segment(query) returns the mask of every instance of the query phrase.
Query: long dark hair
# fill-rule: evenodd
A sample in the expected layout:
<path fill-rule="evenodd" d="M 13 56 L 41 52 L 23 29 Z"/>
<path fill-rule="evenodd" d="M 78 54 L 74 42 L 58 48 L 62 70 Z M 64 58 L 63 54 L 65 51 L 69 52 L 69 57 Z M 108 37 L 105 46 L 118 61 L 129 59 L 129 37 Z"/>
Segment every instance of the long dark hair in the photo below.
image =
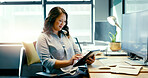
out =
<path fill-rule="evenodd" d="M 64 13 L 66 16 L 66 22 L 65 26 L 64 26 L 61 31 L 58 32 L 58 36 L 59 35 L 64 32 L 62 30 L 64 30 L 68 33 L 64 34 L 69 37 L 69 27 L 67 26 L 68 20 L 67 22 L 68 18 L 68 15 L 64 9 L 60 7 L 55 7 L 51 9 L 49 13 L 47 18 L 45 20 L 44 25 L 43 32 L 50 34 L 51 31 L 53 31 L 52 28 L 56 19 L 60 14 Z"/>

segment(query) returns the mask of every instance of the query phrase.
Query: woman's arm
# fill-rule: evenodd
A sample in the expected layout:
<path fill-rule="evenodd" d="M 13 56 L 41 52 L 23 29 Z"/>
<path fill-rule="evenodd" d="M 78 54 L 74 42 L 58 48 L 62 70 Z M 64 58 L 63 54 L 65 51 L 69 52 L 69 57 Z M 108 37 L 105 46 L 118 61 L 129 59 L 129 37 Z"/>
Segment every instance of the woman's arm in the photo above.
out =
<path fill-rule="evenodd" d="M 40 60 L 42 63 L 42 65 L 50 70 L 54 69 L 54 65 L 56 61 L 56 59 L 50 54 L 48 45 L 47 44 L 47 40 L 48 36 L 46 34 L 42 33 L 39 37 L 37 41 L 36 48 L 38 54 L 40 58 Z"/>
<path fill-rule="evenodd" d="M 81 54 L 77 54 L 75 55 L 69 60 L 56 60 L 54 67 L 55 68 L 59 68 L 66 67 L 70 65 L 73 65 L 75 59 L 76 60 L 77 60 L 83 57 L 82 56 Z"/>

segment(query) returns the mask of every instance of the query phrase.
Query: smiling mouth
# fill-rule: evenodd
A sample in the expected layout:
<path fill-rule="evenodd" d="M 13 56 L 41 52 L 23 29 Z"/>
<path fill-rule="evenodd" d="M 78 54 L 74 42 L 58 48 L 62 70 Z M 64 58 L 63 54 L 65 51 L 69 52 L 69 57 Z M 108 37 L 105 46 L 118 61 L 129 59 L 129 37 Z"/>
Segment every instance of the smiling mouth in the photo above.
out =
<path fill-rule="evenodd" d="M 62 26 L 58 26 L 61 28 L 62 28 Z"/>

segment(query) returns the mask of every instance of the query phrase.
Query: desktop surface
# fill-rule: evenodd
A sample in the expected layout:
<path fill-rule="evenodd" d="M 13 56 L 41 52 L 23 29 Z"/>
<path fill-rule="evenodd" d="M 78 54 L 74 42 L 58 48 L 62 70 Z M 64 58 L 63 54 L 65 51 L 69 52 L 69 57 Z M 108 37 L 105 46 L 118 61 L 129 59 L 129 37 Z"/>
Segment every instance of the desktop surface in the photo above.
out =
<path fill-rule="evenodd" d="M 123 75 L 119 74 L 107 73 L 90 73 L 89 76 L 90 74 L 90 78 L 147 78 L 148 77 L 148 73 L 141 73 L 137 76 L 131 75 Z"/>
<path fill-rule="evenodd" d="M 90 77 L 91 78 L 100 78 L 98 77 L 103 78 L 124 78 L 122 77 L 131 78 L 147 78 L 148 76 L 148 66 L 143 66 L 143 67 L 139 74 L 138 75 L 134 75 L 120 74 L 111 73 L 111 70 L 109 69 L 99 69 L 100 66 L 109 65 L 115 65 L 113 64 L 120 65 L 127 65 L 131 66 L 127 63 L 125 63 L 125 60 L 128 60 L 128 56 L 104 56 L 100 55 L 102 56 L 96 56 L 97 61 L 96 59 L 95 61 L 92 65 L 88 65 L 88 69 Z M 98 59 L 99 57 L 99 61 Z M 103 59 L 100 59 L 101 58 Z M 101 60 L 103 61 L 100 61 Z"/>

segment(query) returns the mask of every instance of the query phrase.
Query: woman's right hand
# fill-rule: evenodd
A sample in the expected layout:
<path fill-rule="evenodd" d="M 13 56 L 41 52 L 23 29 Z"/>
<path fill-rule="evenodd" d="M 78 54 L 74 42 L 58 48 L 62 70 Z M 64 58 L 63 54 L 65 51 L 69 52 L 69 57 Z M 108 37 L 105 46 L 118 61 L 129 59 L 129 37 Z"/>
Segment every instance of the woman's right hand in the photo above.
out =
<path fill-rule="evenodd" d="M 74 61 L 79 59 L 84 57 L 80 54 L 77 54 L 73 56 L 69 61 L 70 65 L 73 65 Z"/>

